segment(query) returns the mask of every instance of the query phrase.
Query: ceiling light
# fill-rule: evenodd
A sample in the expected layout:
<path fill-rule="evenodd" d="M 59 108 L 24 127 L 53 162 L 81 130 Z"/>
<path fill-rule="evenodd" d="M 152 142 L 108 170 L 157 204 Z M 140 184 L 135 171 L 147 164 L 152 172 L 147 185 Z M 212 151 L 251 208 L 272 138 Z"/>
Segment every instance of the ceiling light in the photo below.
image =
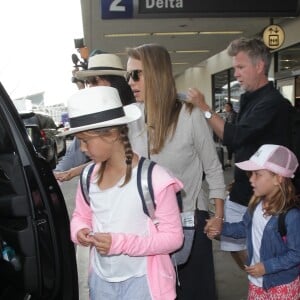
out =
<path fill-rule="evenodd" d="M 206 53 L 210 52 L 210 50 L 176 50 L 175 53 Z"/>
<path fill-rule="evenodd" d="M 292 47 L 294 48 L 287 49 L 286 48 L 284 52 L 287 53 L 285 52 L 295 51 L 299 51 L 300 49 L 299 47 Z"/>
<path fill-rule="evenodd" d="M 212 32 L 206 31 L 199 31 L 201 32 L 195 31 L 188 31 L 182 32 L 178 31 L 180 32 L 156 32 L 150 33 L 152 32 L 146 33 L 120 33 L 104 34 L 104 37 L 110 38 L 129 37 L 137 37 L 152 36 L 150 35 L 157 36 L 181 36 L 202 35 L 230 35 L 241 34 L 244 32 L 242 31 L 210 31 Z"/>
<path fill-rule="evenodd" d="M 172 65 L 186 65 L 190 63 L 187 62 L 172 62 Z"/>
<path fill-rule="evenodd" d="M 152 34 L 150 33 L 117 33 L 113 34 L 104 34 L 104 37 L 114 37 L 112 38 L 117 37 L 117 38 L 120 37 L 136 37 L 149 36 Z"/>
<path fill-rule="evenodd" d="M 171 35 L 169 36 L 178 35 L 196 35 L 199 33 L 196 31 L 189 31 L 187 32 L 155 32 L 151 35 L 158 36 L 162 36 Z"/>
<path fill-rule="evenodd" d="M 200 36 L 201 34 L 204 35 L 219 35 L 223 34 L 224 35 L 228 34 L 229 35 L 241 34 L 244 32 L 242 31 L 203 31 L 199 32 Z"/>
<path fill-rule="evenodd" d="M 279 61 L 286 62 L 297 62 L 297 60 L 293 59 L 282 59 Z"/>

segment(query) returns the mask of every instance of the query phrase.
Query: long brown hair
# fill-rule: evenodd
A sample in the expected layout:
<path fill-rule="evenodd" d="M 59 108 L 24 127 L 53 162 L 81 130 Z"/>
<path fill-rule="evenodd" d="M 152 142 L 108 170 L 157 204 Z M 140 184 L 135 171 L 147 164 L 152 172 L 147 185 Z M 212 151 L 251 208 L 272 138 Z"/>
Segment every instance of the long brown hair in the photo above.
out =
<path fill-rule="evenodd" d="M 265 215 L 277 215 L 286 211 L 290 208 L 294 207 L 299 205 L 299 200 L 295 194 L 295 189 L 293 184 L 290 178 L 284 178 L 280 184 L 279 182 L 279 187 L 275 194 L 272 197 L 272 199 L 268 199 L 268 204 L 265 209 Z M 250 212 L 254 212 L 256 205 L 261 201 L 261 197 L 257 197 L 253 195 L 249 203 L 249 208 Z"/>
<path fill-rule="evenodd" d="M 144 101 L 145 105 L 145 117 L 148 128 L 150 151 L 151 154 L 159 153 L 163 147 L 166 140 L 169 136 L 171 138 L 175 131 L 177 124 L 179 114 L 182 106 L 181 102 L 177 98 L 177 94 L 174 77 L 173 77 L 171 60 L 168 51 L 162 46 L 155 44 L 145 44 L 138 47 L 126 49 L 128 56 L 141 61 L 143 67 L 143 71 L 145 91 L 145 97 Z"/>
<path fill-rule="evenodd" d="M 121 187 L 128 183 L 131 178 L 132 172 L 132 165 L 133 153 L 131 145 L 128 136 L 128 126 L 126 125 L 119 125 L 121 126 L 109 127 L 95 129 L 88 131 L 90 133 L 94 135 L 97 135 L 102 138 L 109 137 L 115 132 L 119 133 L 118 134 L 118 139 L 123 143 L 125 156 L 126 170 L 126 172 L 124 181 L 120 187 Z M 97 184 L 100 185 L 100 184 L 103 179 L 104 172 L 106 167 L 106 161 L 105 161 L 101 163 L 98 173 L 98 177 Z"/>

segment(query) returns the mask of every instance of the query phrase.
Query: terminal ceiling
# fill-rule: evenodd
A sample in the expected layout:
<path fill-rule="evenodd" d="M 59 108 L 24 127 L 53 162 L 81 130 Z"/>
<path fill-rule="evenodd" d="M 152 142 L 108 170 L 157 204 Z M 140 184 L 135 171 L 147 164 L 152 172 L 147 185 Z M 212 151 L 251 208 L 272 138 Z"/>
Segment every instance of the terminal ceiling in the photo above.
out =
<path fill-rule="evenodd" d="M 272 23 L 280 25 L 290 20 L 286 18 L 253 17 L 227 18 L 170 18 L 122 19 L 102 20 L 99 12 L 98 1 L 82 1 L 82 11 L 84 31 L 84 38 L 85 44 L 90 50 L 97 49 L 110 53 L 114 53 L 119 54 L 125 67 L 127 58 L 125 50 L 128 47 L 133 47 L 147 43 L 157 43 L 166 47 L 170 53 L 173 65 L 174 75 L 180 74 L 190 67 L 200 66 L 204 66 L 207 59 L 224 50 L 233 39 L 243 36 L 250 37 L 261 35 L 264 29 Z M 113 37 L 110 35 L 119 34 L 131 34 L 134 33 L 147 33 L 150 35 L 142 36 L 133 36 Z M 155 35 L 155 33 L 175 33 L 177 32 L 197 32 L 197 34 L 189 35 L 178 35 L 174 34 L 166 35 Z M 200 51 L 198 52 L 188 52 L 190 51 Z"/>

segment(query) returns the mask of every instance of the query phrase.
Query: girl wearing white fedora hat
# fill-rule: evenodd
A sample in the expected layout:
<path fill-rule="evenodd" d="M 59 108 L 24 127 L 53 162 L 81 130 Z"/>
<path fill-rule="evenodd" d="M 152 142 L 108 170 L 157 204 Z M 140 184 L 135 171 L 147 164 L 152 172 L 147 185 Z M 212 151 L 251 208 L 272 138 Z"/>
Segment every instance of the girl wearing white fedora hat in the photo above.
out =
<path fill-rule="evenodd" d="M 132 150 L 128 135 L 128 124 L 138 119 L 141 115 L 140 110 L 134 105 L 123 106 L 116 88 L 102 86 L 81 90 L 69 99 L 68 106 L 71 129 L 63 134 L 74 134 L 80 141 L 82 151 L 94 161 L 95 165 L 90 181 L 89 192 L 89 203 L 85 199 L 82 190 L 79 184 L 76 196 L 76 204 L 71 223 L 71 238 L 75 243 L 91 248 L 89 281 L 90 299 L 137 299 L 174 300 L 176 296 L 175 285 L 175 273 L 169 254 L 182 246 L 183 238 L 181 221 L 175 193 L 182 188 L 182 183 L 159 166 L 155 165 L 152 172 L 152 181 L 156 206 L 155 211 L 155 224 L 144 212 L 137 185 L 137 169 L 140 159 Z"/>

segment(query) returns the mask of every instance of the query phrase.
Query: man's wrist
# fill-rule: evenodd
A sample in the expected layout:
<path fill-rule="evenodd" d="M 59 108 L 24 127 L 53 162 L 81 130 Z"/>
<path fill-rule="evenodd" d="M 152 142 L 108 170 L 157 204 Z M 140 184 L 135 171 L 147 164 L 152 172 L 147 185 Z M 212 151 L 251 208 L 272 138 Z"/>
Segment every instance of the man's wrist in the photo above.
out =
<path fill-rule="evenodd" d="M 195 101 L 194 104 L 196 106 L 204 113 L 205 111 L 209 111 L 212 109 L 207 105 L 208 104 L 204 102 L 204 103 L 200 101 Z"/>
<path fill-rule="evenodd" d="M 209 111 L 211 112 L 212 110 L 206 103 L 205 107 L 204 105 L 202 109 L 200 110 L 204 111 L 202 112 Z"/>
<path fill-rule="evenodd" d="M 208 107 L 208 109 L 204 111 L 203 111 L 205 119 L 209 120 L 210 119 L 211 119 L 215 112 Z"/>

